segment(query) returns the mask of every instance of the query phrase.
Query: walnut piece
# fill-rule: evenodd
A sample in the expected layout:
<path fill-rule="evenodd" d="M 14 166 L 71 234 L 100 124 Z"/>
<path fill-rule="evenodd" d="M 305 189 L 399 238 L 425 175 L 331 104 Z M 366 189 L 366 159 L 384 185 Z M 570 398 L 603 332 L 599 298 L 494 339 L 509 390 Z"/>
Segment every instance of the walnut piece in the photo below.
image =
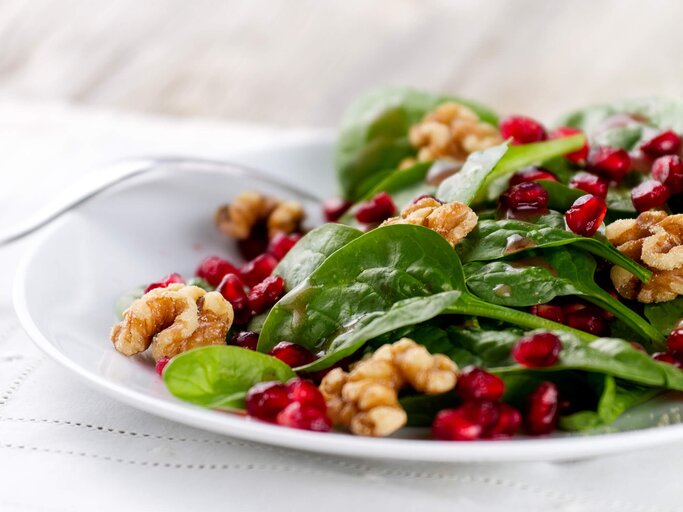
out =
<path fill-rule="evenodd" d="M 431 197 L 424 197 L 404 208 L 399 217 L 394 217 L 386 220 L 382 225 L 401 224 L 410 224 L 423 226 L 435 231 L 445 238 L 452 246 L 456 245 L 470 233 L 477 224 L 478 218 L 475 212 L 463 203 L 455 202 L 443 204 Z"/>
<path fill-rule="evenodd" d="M 407 420 L 407 415 L 398 402 L 398 392 L 407 384 L 417 391 L 427 394 L 438 394 L 452 390 L 455 386 L 458 374 L 458 369 L 455 363 L 445 355 L 429 353 L 425 347 L 408 338 L 404 338 L 394 343 L 382 346 L 369 357 L 357 363 L 348 374 L 340 368 L 334 369 L 323 378 L 320 387 L 327 404 L 330 417 L 335 424 L 349 428 L 352 433 L 359 435 L 380 437 L 389 435 L 404 426 Z"/>
<path fill-rule="evenodd" d="M 123 354 L 130 356 L 143 352 L 151 345 L 153 358 L 157 360 L 165 356 L 172 357 L 190 349 L 209 345 L 224 344 L 234 317 L 231 304 L 218 292 L 207 292 L 199 287 L 180 284 L 172 284 L 167 287 L 154 289 L 132 303 L 124 313 L 122 321 L 114 326 L 111 333 L 111 339 L 116 349 Z"/>
<path fill-rule="evenodd" d="M 232 203 L 220 206 L 214 216 L 215 223 L 219 230 L 226 235 L 241 240 L 248 239 L 255 225 L 264 221 L 268 229 L 269 238 L 280 232 L 288 234 L 298 231 L 305 214 L 303 207 L 300 203 L 293 201 L 284 201 L 255 192 L 247 191 L 237 195 Z"/>
<path fill-rule="evenodd" d="M 439 159 L 450 159 L 463 162 L 473 152 L 483 150 L 502 143 L 500 133 L 496 127 L 480 120 L 476 113 L 464 105 L 453 102 L 445 102 L 429 113 L 417 124 L 411 127 L 409 134 L 410 143 L 418 150 L 417 158 L 401 163 L 401 167 L 405 167 L 417 161 L 427 161 Z"/>
<path fill-rule="evenodd" d="M 647 283 L 643 283 L 623 268 L 615 266 L 611 269 L 610 277 L 618 293 L 623 297 L 644 303 L 663 302 L 672 300 L 683 293 L 683 215 L 668 215 L 662 211 L 643 212 L 635 219 L 624 219 L 615 221 L 606 227 L 606 237 L 619 251 L 650 269 L 654 273 Z"/>

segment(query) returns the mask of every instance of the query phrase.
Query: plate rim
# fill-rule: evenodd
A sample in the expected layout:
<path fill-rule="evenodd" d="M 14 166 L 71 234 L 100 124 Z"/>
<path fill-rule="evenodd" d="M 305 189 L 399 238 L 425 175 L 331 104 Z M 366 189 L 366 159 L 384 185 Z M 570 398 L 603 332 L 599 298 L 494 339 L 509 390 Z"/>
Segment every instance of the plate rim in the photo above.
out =
<path fill-rule="evenodd" d="M 241 416 L 208 410 L 178 400 L 166 401 L 116 383 L 79 364 L 58 348 L 41 330 L 33 319 L 27 297 L 27 284 L 32 263 L 48 240 L 68 223 L 70 217 L 67 213 L 35 233 L 20 259 L 13 283 L 13 305 L 20 323 L 35 345 L 46 355 L 74 374 L 85 383 L 111 397 L 137 409 L 186 425 L 245 440 L 269 445 L 315 453 L 351 457 L 391 460 L 433 462 L 509 462 L 573 460 L 633 451 L 683 439 L 683 424 L 666 425 L 622 432 L 535 439 L 523 439 L 461 443 L 443 441 L 390 438 L 367 438 L 337 433 L 318 433 L 285 428 L 247 419 Z M 237 154 L 231 161 L 211 161 L 216 164 L 242 167 Z M 320 142 L 321 137 L 312 137 L 309 141 L 297 145 L 304 146 Z M 187 164 L 205 159 L 184 158 L 179 160 Z M 277 150 L 284 146 L 277 144 L 261 150 Z M 90 199 L 97 202 L 99 196 Z"/>

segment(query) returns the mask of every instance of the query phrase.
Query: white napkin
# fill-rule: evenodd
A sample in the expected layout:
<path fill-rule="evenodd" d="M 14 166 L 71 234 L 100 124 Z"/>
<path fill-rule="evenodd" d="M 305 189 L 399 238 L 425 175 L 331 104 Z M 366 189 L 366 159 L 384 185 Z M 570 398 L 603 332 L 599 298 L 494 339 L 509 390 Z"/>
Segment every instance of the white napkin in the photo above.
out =
<path fill-rule="evenodd" d="M 11 305 L 11 280 L 25 246 L 23 242 L 0 249 L 0 485 L 0 511 L 116 511 L 128 510 L 199 511 L 263 511 L 274 510 L 323 511 L 374 510 L 465 511 L 660 512 L 681 510 L 680 476 L 683 472 L 683 443 L 613 457 L 558 464 L 432 464 L 387 462 L 341 458 L 297 452 L 237 440 L 172 423 L 121 404 L 89 388 L 40 353 L 21 330 Z M 276 129 L 238 125 L 152 119 L 129 115 L 82 111 L 64 107 L 0 103 L 0 204 L 0 218 L 3 226 L 11 209 L 17 217 L 30 212 L 38 197 L 45 197 L 54 184 L 71 180 L 94 164 L 130 156 L 154 153 L 188 153 L 208 157 L 228 157 L 232 151 L 303 136 L 301 131 L 284 133 Z"/>

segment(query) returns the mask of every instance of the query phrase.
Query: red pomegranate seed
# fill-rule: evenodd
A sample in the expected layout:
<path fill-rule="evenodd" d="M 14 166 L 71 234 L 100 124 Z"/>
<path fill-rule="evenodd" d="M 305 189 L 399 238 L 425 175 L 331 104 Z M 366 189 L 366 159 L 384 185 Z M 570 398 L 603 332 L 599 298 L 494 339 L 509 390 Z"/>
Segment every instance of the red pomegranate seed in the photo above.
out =
<path fill-rule="evenodd" d="M 564 323 L 564 314 L 561 307 L 557 305 L 545 304 L 535 305 L 530 307 L 530 313 L 536 316 L 559 323 Z"/>
<path fill-rule="evenodd" d="M 571 313 L 566 315 L 566 325 L 573 328 L 598 336 L 605 336 L 608 332 L 608 326 L 600 311 L 596 311 L 591 308 L 585 308 L 572 314 Z"/>
<path fill-rule="evenodd" d="M 279 276 L 275 275 L 266 278 L 260 283 L 254 286 L 250 291 L 248 295 L 249 302 L 253 311 L 257 314 L 261 313 L 275 304 L 282 294 L 284 289 L 284 280 Z"/>
<path fill-rule="evenodd" d="M 590 306 L 586 303 L 578 301 L 573 302 L 569 302 L 562 305 L 562 310 L 565 316 L 572 314 L 585 309 L 593 308 L 594 306 Z"/>
<path fill-rule="evenodd" d="M 227 274 L 217 287 L 217 291 L 222 294 L 224 298 L 230 302 L 234 311 L 234 322 L 238 325 L 244 324 L 250 320 L 252 316 L 252 309 L 245 291 L 244 290 L 244 284 L 238 276 L 234 274 Z"/>
<path fill-rule="evenodd" d="M 163 356 L 157 361 L 156 362 L 155 367 L 156 373 L 162 377 L 163 371 L 167 365 L 170 361 L 171 358 L 167 356 Z"/>
<path fill-rule="evenodd" d="M 639 213 L 654 208 L 662 207 L 669 199 L 670 193 L 667 187 L 658 181 L 654 180 L 646 180 L 631 190 L 631 199 L 635 208 Z"/>
<path fill-rule="evenodd" d="M 652 354 L 652 359 L 661 362 L 665 363 L 670 364 L 678 368 L 683 368 L 683 361 L 678 357 L 674 354 L 667 352 L 657 352 Z"/>
<path fill-rule="evenodd" d="M 385 192 L 381 192 L 368 201 L 360 205 L 356 212 L 355 216 L 359 223 L 378 223 L 383 221 L 392 216 L 396 213 L 396 207 L 390 195 Z"/>
<path fill-rule="evenodd" d="M 585 172 L 579 172 L 570 179 L 569 186 L 572 188 L 578 189 L 603 199 L 607 196 L 609 181 L 599 176 Z"/>
<path fill-rule="evenodd" d="M 293 368 L 299 367 L 313 362 L 316 358 L 316 356 L 302 346 L 286 341 L 282 341 L 275 346 L 270 350 L 269 355 L 279 359 Z"/>
<path fill-rule="evenodd" d="M 500 410 L 500 404 L 493 401 L 485 400 L 471 400 L 464 403 L 459 409 L 472 421 L 481 426 L 482 430 L 482 436 L 485 437 L 495 428 L 499 420 Z"/>
<path fill-rule="evenodd" d="M 681 149 L 681 137 L 671 130 L 667 130 L 646 141 L 639 146 L 642 152 L 653 158 L 669 155 L 678 154 Z"/>
<path fill-rule="evenodd" d="M 666 341 L 668 351 L 672 353 L 676 353 L 680 354 L 683 353 L 683 329 L 676 329 L 670 333 Z"/>
<path fill-rule="evenodd" d="M 533 182 L 539 180 L 544 180 L 559 181 L 556 175 L 546 169 L 539 167 L 533 166 L 521 170 L 512 175 L 509 181 L 509 185 L 512 186 L 525 182 Z"/>
<path fill-rule="evenodd" d="M 473 367 L 468 369 L 458 378 L 456 390 L 462 400 L 483 400 L 496 401 L 501 398 L 505 390 L 503 381 L 498 377 L 480 368 Z"/>
<path fill-rule="evenodd" d="M 532 212 L 541 212 L 547 208 L 548 198 L 548 193 L 542 186 L 534 182 L 524 182 L 513 186 L 500 196 L 500 203 L 503 208 L 519 211 Z"/>
<path fill-rule="evenodd" d="M 348 211 L 352 204 L 351 202 L 338 198 L 330 198 L 323 202 L 323 211 L 324 217 L 327 222 L 334 222 L 338 221 L 341 216 Z"/>
<path fill-rule="evenodd" d="M 255 418 L 265 421 L 274 422 L 279 413 L 293 401 L 289 397 L 287 388 L 282 382 L 264 382 L 255 385 L 249 390 L 246 396 L 246 410 L 249 415 Z"/>
<path fill-rule="evenodd" d="M 276 423 L 281 426 L 311 431 L 322 432 L 329 432 L 332 427 L 331 421 L 325 412 L 317 408 L 298 402 L 292 402 L 279 413 L 276 418 Z"/>
<path fill-rule="evenodd" d="M 211 286 L 216 287 L 220 284 L 223 278 L 228 274 L 237 274 L 238 272 L 236 267 L 226 260 L 217 256 L 210 256 L 203 260 L 196 271 L 197 276 L 207 281 Z"/>
<path fill-rule="evenodd" d="M 460 408 L 456 409 L 448 409 L 440 411 L 436 416 L 432 425 L 432 437 L 439 440 L 454 441 L 469 441 L 479 439 L 483 432 L 482 426 L 472 419 Z"/>
<path fill-rule="evenodd" d="M 501 120 L 499 126 L 502 138 L 505 139 L 512 139 L 512 144 L 515 145 L 532 143 L 546 140 L 547 137 L 545 129 L 542 124 L 535 120 L 525 116 L 513 115 Z"/>
<path fill-rule="evenodd" d="M 294 378 L 287 382 L 286 386 L 288 390 L 289 396 L 292 401 L 298 402 L 325 412 L 326 410 L 326 403 L 322 394 L 316 385 L 311 381 L 299 378 Z"/>
<path fill-rule="evenodd" d="M 607 212 L 607 207 L 605 202 L 602 198 L 589 194 L 578 198 L 565 214 L 565 218 L 567 225 L 572 232 L 584 236 L 589 237 L 595 234 L 600 226 Z"/>
<path fill-rule="evenodd" d="M 590 171 L 609 179 L 620 182 L 629 171 L 631 167 L 631 160 L 629 155 L 625 150 L 606 146 L 600 146 L 595 148 L 589 153 L 587 165 Z"/>
<path fill-rule="evenodd" d="M 561 340 L 555 334 L 548 332 L 541 332 L 522 337 L 514 346 L 512 350 L 512 356 L 518 363 L 526 367 L 533 368 L 548 367 L 553 365 L 558 361 L 560 352 L 562 348 Z"/>
<path fill-rule="evenodd" d="M 267 231 L 264 226 L 255 227 L 247 239 L 237 241 L 237 247 L 243 259 L 248 261 L 253 259 L 266 251 L 269 243 Z"/>
<path fill-rule="evenodd" d="M 169 284 L 178 283 L 184 283 L 184 280 L 180 274 L 176 273 L 171 273 L 160 281 L 156 282 L 150 284 L 145 288 L 144 293 L 146 293 L 154 289 L 161 288 L 166 288 Z"/>
<path fill-rule="evenodd" d="M 667 155 L 657 158 L 652 165 L 652 174 L 653 178 L 667 186 L 672 195 L 683 192 L 683 161 L 678 155 Z"/>
<path fill-rule="evenodd" d="M 520 412 L 516 409 L 504 403 L 499 405 L 499 416 L 496 425 L 492 428 L 488 434 L 492 438 L 497 439 L 510 437 L 517 433 L 522 423 L 522 417 Z"/>
<path fill-rule="evenodd" d="M 573 163 L 580 164 L 584 162 L 588 156 L 589 150 L 588 142 L 587 139 L 583 146 L 579 149 L 573 152 L 566 154 L 565 157 L 566 158 Z M 560 127 L 549 134 L 549 139 L 555 139 L 569 137 L 574 135 L 583 134 L 581 130 L 571 127 Z"/>
<path fill-rule="evenodd" d="M 277 265 L 278 261 L 273 255 L 265 253 L 258 256 L 240 268 L 239 273 L 243 281 L 249 286 L 254 286 L 270 276 Z"/>
<path fill-rule="evenodd" d="M 268 247 L 268 252 L 272 255 L 279 261 L 283 259 L 286 255 L 302 237 L 299 233 L 287 235 L 279 231 L 270 241 Z"/>
<path fill-rule="evenodd" d="M 555 385 L 551 382 L 545 381 L 540 384 L 531 394 L 529 397 L 525 420 L 527 432 L 531 435 L 541 435 L 548 434 L 554 430 L 556 426 L 558 418 L 558 402 L 559 394 Z"/>
<path fill-rule="evenodd" d="M 231 344 L 239 347 L 255 351 L 257 348 L 259 337 L 258 333 L 251 331 L 241 331 L 231 340 Z"/>

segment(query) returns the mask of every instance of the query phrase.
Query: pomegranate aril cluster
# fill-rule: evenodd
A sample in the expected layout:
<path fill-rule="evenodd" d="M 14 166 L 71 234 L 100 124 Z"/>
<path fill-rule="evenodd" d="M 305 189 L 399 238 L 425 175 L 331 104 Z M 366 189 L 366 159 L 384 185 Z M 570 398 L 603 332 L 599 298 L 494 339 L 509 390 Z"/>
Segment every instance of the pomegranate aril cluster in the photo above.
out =
<path fill-rule="evenodd" d="M 286 383 L 278 382 L 267 382 L 258 384 L 252 387 L 247 394 L 246 401 L 246 410 L 249 415 L 260 420 L 277 424 L 283 426 L 305 430 L 323 432 L 331 430 L 332 424 L 328 416 L 325 401 L 320 391 L 311 381 L 295 378 Z"/>
<path fill-rule="evenodd" d="M 666 341 L 666 351 L 654 353 L 652 356 L 655 360 L 673 365 L 679 368 L 683 368 L 683 328 L 675 328 L 669 335 Z"/>
<path fill-rule="evenodd" d="M 543 304 L 530 307 L 529 312 L 537 316 L 598 336 L 606 336 L 609 332 L 609 326 L 606 320 L 610 320 L 614 317 L 610 312 L 601 309 L 591 304 L 575 301 L 563 305 L 553 304 Z M 616 300 L 617 298 L 616 294 L 611 293 Z"/>

